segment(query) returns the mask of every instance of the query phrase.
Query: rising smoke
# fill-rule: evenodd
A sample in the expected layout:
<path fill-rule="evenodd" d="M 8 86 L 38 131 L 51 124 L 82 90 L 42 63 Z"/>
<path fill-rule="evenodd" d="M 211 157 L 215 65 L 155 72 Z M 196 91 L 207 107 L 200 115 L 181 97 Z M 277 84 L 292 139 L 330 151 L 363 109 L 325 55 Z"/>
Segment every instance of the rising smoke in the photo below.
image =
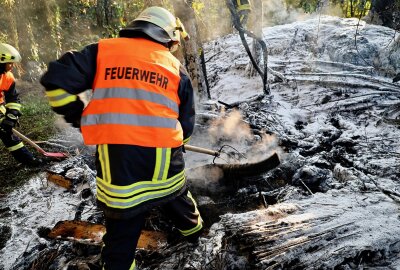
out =
<path fill-rule="evenodd" d="M 246 157 L 240 156 L 236 156 L 237 160 L 229 160 L 230 162 L 237 163 L 254 163 L 262 160 L 269 156 L 274 152 L 282 153 L 283 152 L 278 145 L 276 136 L 267 134 L 259 135 L 254 135 L 249 123 L 244 120 L 240 111 L 236 110 L 228 113 L 223 111 L 220 117 L 211 122 L 208 132 L 208 140 L 217 148 L 227 145 L 231 146 L 236 149 Z M 228 151 L 233 149 L 227 149 Z"/>

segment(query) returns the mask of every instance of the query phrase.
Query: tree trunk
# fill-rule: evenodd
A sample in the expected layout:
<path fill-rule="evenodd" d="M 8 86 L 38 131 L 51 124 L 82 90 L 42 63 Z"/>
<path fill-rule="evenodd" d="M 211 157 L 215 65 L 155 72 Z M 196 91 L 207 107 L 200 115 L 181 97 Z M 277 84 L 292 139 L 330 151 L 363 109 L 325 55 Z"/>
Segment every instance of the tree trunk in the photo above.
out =
<path fill-rule="evenodd" d="M 164 1 L 162 0 L 144 0 L 144 7 L 159 6 L 163 7 L 164 5 Z"/>
<path fill-rule="evenodd" d="M 96 12 L 97 24 L 99 27 L 104 27 L 108 25 L 109 25 L 110 19 L 109 21 L 109 16 L 110 6 L 111 4 L 109 0 L 97 0 L 96 8 Z"/>
<path fill-rule="evenodd" d="M 262 39 L 263 33 L 262 34 L 263 24 L 263 5 L 262 0 L 253 0 L 252 3 L 253 6 L 252 9 L 250 21 L 250 25 L 252 29 L 250 29 L 256 36 L 257 38 Z M 261 46 L 257 40 L 258 39 L 253 39 L 252 45 L 251 52 L 258 66 L 262 65 L 261 64 L 262 56 L 262 50 Z M 258 72 L 250 61 L 247 67 L 249 77 L 258 75 Z"/>
<path fill-rule="evenodd" d="M 350 16 L 353 17 L 354 17 L 354 9 L 353 0 L 350 0 Z"/>
<path fill-rule="evenodd" d="M 6 40 L 1 41 L 9 44 L 13 46 L 18 50 L 19 50 L 21 54 L 19 40 L 17 25 L 19 12 L 17 12 L 19 3 L 18 1 L 14 4 L 9 2 L 3 3 L 5 4 L 0 5 L 0 10 L 8 23 L 7 23 L 3 25 L 2 23 L 2 31 L 3 33 L 7 33 Z M 20 70 L 16 69 L 14 69 L 14 75 L 20 76 Z"/>
<path fill-rule="evenodd" d="M 175 15 L 180 18 L 190 36 L 190 41 L 182 41 L 183 47 L 183 56 L 185 61 L 185 65 L 187 69 L 192 80 L 194 90 L 197 94 L 200 99 L 206 98 L 205 83 L 204 76 L 201 67 L 201 61 L 199 53 L 202 49 L 202 45 L 198 30 L 195 14 L 192 5 L 193 0 L 182 0 L 178 1 L 173 1 L 174 11 L 175 9 Z"/>

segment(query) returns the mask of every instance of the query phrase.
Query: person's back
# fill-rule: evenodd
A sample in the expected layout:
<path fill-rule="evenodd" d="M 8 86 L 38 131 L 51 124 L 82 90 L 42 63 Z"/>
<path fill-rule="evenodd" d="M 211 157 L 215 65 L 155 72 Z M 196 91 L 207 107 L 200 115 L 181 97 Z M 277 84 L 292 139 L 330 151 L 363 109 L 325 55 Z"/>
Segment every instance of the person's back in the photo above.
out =
<path fill-rule="evenodd" d="M 45 87 L 53 109 L 64 116 L 66 120 L 81 129 L 85 143 L 97 145 L 96 157 L 97 177 L 97 194 L 98 204 L 105 212 L 107 232 L 103 240 L 105 244 L 102 252 L 105 269 L 133 269 L 135 250 L 146 214 L 153 206 L 161 206 L 184 236 L 196 238 L 202 230 L 202 222 L 195 203 L 187 188 L 184 170 L 183 143 L 189 140 L 194 128 L 194 102 L 193 91 L 190 80 L 179 61 L 169 52 L 179 44 L 180 38 L 178 28 L 184 30 L 173 15 L 163 8 L 153 7 L 145 10 L 126 28 L 120 30 L 120 38 L 100 40 L 97 44 L 90 45 L 80 52 L 67 53 L 58 60 L 50 63 L 48 71 L 42 78 L 41 82 Z M 93 97 L 85 109 L 77 94 L 89 88 L 93 88 Z"/>

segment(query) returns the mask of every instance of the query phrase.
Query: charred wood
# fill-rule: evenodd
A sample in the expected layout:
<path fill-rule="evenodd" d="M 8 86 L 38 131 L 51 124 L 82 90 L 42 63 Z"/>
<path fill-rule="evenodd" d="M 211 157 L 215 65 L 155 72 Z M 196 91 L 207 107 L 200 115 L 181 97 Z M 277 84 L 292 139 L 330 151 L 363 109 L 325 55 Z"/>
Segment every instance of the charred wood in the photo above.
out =
<path fill-rule="evenodd" d="M 250 220 L 239 219 L 233 214 L 223 215 L 222 221 L 230 232 L 229 238 L 227 238 L 228 244 L 236 247 L 248 254 L 249 262 L 253 269 L 333 269 L 353 262 L 365 266 L 383 263 L 386 257 L 372 255 L 384 253 L 392 257 L 400 248 L 397 240 L 392 238 L 389 232 L 379 243 L 375 242 L 374 237 L 370 238 L 370 231 L 366 227 L 373 229 L 374 224 L 365 222 L 369 217 L 362 214 L 370 211 L 379 216 L 386 216 L 380 210 L 380 205 L 390 205 L 393 212 L 398 207 L 377 193 L 369 193 L 363 200 L 363 204 L 353 205 L 360 212 L 356 215 L 349 209 L 336 207 L 333 199 L 328 195 L 316 194 L 317 199 L 310 199 L 310 203 L 297 201 L 301 204 L 290 205 L 286 204 L 276 205 L 266 209 L 249 212 L 247 216 Z M 349 194 L 341 203 L 346 205 L 357 199 L 354 194 Z M 380 236 L 386 235 L 384 231 L 392 231 L 394 227 L 382 224 Z M 316 204 L 318 200 L 324 203 Z"/>

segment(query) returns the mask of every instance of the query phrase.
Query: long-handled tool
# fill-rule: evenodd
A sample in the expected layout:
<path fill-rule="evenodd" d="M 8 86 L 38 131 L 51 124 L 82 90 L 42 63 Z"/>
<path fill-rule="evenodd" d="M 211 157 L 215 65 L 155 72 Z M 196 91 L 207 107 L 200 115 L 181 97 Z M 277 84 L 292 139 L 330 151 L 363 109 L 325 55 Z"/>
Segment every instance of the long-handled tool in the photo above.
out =
<path fill-rule="evenodd" d="M 211 155 L 217 157 L 219 157 L 220 156 L 220 152 L 208 149 L 195 146 L 189 145 L 185 145 L 184 148 L 189 151 L 201 153 Z"/>
<path fill-rule="evenodd" d="M 184 145 L 185 150 L 191 151 L 194 152 L 206 154 L 214 156 L 213 163 L 215 163 L 215 158 L 219 158 L 226 161 L 225 162 L 229 163 L 229 160 L 225 160 L 222 156 L 222 154 L 226 154 L 223 156 L 229 159 L 233 159 L 240 160 L 239 157 L 244 158 L 246 158 L 243 154 L 233 147 L 229 145 L 224 145 L 217 151 L 209 149 L 199 147 L 185 144 L 187 145 Z M 229 152 L 223 151 L 223 149 L 228 147 L 234 150 L 233 152 Z"/>
<path fill-rule="evenodd" d="M 13 128 L 12 130 L 13 134 L 20 138 L 24 141 L 30 145 L 43 155 L 47 157 L 56 158 L 66 158 L 69 156 L 65 153 L 59 152 L 47 152 L 34 142 L 24 135 L 15 129 Z"/>

